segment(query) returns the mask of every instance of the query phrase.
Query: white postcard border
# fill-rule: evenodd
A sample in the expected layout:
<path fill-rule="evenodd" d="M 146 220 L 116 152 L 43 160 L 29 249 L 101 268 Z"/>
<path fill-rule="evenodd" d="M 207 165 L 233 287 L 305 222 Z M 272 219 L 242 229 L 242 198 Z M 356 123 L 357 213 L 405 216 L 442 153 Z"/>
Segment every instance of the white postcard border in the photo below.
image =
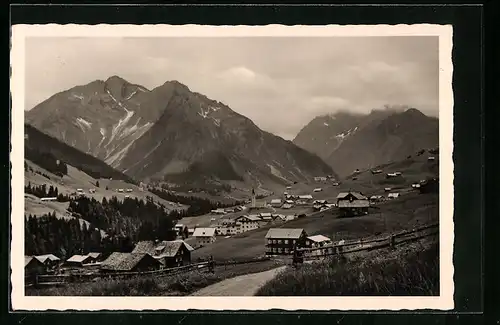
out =
<path fill-rule="evenodd" d="M 453 173 L 454 167 L 452 155 L 453 151 L 452 29 L 451 25 L 418 24 L 414 25 L 358 25 L 296 26 L 273 25 L 261 26 L 145 25 L 66 25 L 49 24 L 45 25 L 12 25 L 11 69 L 12 121 L 11 147 L 12 180 L 11 251 L 11 301 L 14 311 L 73 310 L 226 310 L 268 310 L 272 309 L 291 310 L 405 310 L 427 309 L 449 310 L 454 308 L 453 253 L 454 231 L 453 215 L 454 201 Z M 440 296 L 430 297 L 52 297 L 24 296 L 24 225 L 24 174 L 23 170 L 24 160 L 24 117 L 25 37 L 288 37 L 327 37 L 406 36 L 439 36 L 439 84 L 440 184 Z"/>

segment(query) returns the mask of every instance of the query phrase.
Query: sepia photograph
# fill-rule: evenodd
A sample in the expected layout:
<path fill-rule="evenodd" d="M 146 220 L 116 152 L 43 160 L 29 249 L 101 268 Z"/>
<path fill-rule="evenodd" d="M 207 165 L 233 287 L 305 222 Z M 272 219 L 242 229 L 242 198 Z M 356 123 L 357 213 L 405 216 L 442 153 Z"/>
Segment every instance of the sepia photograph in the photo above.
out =
<path fill-rule="evenodd" d="M 264 26 L 72 25 L 13 25 L 12 40 L 12 212 L 11 273 L 13 307 L 25 310 L 200 309 L 225 310 L 279 309 L 296 310 L 453 308 L 453 160 L 452 27 L 443 25 L 349 26 Z"/>

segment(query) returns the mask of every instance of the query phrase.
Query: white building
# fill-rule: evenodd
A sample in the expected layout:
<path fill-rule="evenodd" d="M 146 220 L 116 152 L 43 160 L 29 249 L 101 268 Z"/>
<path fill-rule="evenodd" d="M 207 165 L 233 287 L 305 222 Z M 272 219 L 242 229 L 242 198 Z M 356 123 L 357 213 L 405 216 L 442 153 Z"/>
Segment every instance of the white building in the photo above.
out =
<path fill-rule="evenodd" d="M 257 216 L 249 215 L 244 215 L 236 218 L 235 221 L 240 223 L 243 232 L 253 230 L 259 228 L 259 221 L 262 219 Z"/>
<path fill-rule="evenodd" d="M 196 246 L 203 246 L 209 244 L 210 244 L 216 241 L 216 236 L 215 234 L 216 228 L 196 228 L 192 236 L 192 237 L 196 238 Z"/>

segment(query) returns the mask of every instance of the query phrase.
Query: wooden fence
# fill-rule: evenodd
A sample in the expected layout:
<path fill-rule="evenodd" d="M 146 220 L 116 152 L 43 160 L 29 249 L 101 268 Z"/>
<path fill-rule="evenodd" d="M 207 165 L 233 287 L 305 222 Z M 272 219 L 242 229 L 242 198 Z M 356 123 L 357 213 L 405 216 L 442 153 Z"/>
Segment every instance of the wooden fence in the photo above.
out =
<path fill-rule="evenodd" d="M 137 276 L 143 276 L 148 275 L 161 276 L 172 275 L 184 272 L 209 268 L 209 262 L 202 262 L 179 267 L 141 272 L 99 272 L 87 274 L 52 275 L 37 275 L 34 285 L 54 285 L 75 282 L 89 282 L 104 279 L 129 278 Z"/>
<path fill-rule="evenodd" d="M 99 272 L 88 274 L 49 275 L 39 275 L 29 278 L 25 277 L 25 284 L 40 285 L 49 286 L 77 282 L 88 282 L 106 279 L 123 279 L 138 276 L 145 276 L 149 275 L 160 276 L 168 276 L 191 271 L 210 268 L 210 262 L 205 261 L 203 262 L 190 264 L 185 266 L 151 271 L 139 272 Z M 219 262 L 215 262 L 214 266 L 227 266 L 252 263 L 263 262 L 269 260 L 269 258 L 266 257 L 262 258 Z"/>
<path fill-rule="evenodd" d="M 302 253 L 305 260 L 321 259 L 333 255 L 338 255 L 384 248 L 387 247 L 392 247 L 404 243 L 439 234 L 439 224 L 430 224 L 409 230 L 402 231 L 385 236 L 374 238 L 346 241 L 341 244 L 335 243 L 337 244 L 326 245 L 322 247 L 306 248 L 297 249 Z"/>

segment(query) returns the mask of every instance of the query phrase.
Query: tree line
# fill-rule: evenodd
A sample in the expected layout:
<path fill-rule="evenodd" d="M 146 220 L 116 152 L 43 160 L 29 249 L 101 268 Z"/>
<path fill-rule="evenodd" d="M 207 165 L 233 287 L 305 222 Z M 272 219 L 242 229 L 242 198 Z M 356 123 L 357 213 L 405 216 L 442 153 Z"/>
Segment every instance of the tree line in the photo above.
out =
<path fill-rule="evenodd" d="M 83 218 L 96 227 L 105 230 L 110 236 L 127 237 L 133 241 L 158 239 L 161 240 L 172 240 L 176 238 L 174 227 L 176 221 L 184 216 L 181 212 L 175 211 L 168 212 L 164 205 L 155 203 L 151 198 L 147 198 L 146 201 L 136 198 L 126 198 L 121 202 L 114 196 L 109 199 L 103 198 L 102 203 L 92 198 L 84 197 L 80 197 L 70 200 L 69 211 Z"/>
<path fill-rule="evenodd" d="M 170 212 L 162 205 L 156 204 L 150 197 L 145 201 L 135 198 L 127 198 L 120 202 L 115 196 L 108 200 L 104 198 L 102 202 L 86 197 L 79 197 L 69 200 L 69 210 L 75 217 L 68 220 L 57 218 L 55 213 L 38 216 L 29 215 L 26 220 L 25 227 L 25 253 L 29 255 L 36 255 L 52 253 L 61 256 L 68 257 L 75 254 L 85 254 L 91 251 L 110 253 L 114 251 L 125 252 L 130 252 L 138 240 L 173 240 L 177 237 L 174 227 L 177 220 L 183 217 L 185 213 L 174 210 Z M 101 230 L 107 233 L 105 237 L 101 236 Z"/>
<path fill-rule="evenodd" d="M 57 201 L 62 202 L 66 202 L 70 201 L 70 197 L 59 192 L 58 188 L 51 185 L 48 188 L 46 184 L 44 184 L 39 186 L 33 185 L 32 186 L 30 181 L 25 187 L 25 193 L 34 195 L 40 198 L 49 197 L 53 197 L 57 198 Z"/>
<path fill-rule="evenodd" d="M 133 242 L 129 237 L 111 236 L 103 235 L 100 230 L 87 223 L 80 219 L 75 218 L 67 219 L 57 218 L 55 212 L 38 216 L 30 215 L 26 217 L 25 228 L 25 254 L 28 256 L 34 255 L 53 254 L 62 259 L 66 259 L 76 254 L 85 255 L 91 252 L 101 252 L 106 256 L 116 251 L 121 252 L 129 252 L 133 250 Z"/>
<path fill-rule="evenodd" d="M 170 191 L 167 191 L 162 189 L 152 188 L 150 192 L 165 200 L 173 202 L 177 202 L 189 206 L 185 214 L 187 216 L 197 216 L 209 213 L 214 209 L 231 207 L 238 205 L 243 205 L 245 201 L 236 201 L 229 203 L 223 203 L 219 201 L 214 201 L 207 199 L 194 196 L 184 196 L 175 194 Z"/>

